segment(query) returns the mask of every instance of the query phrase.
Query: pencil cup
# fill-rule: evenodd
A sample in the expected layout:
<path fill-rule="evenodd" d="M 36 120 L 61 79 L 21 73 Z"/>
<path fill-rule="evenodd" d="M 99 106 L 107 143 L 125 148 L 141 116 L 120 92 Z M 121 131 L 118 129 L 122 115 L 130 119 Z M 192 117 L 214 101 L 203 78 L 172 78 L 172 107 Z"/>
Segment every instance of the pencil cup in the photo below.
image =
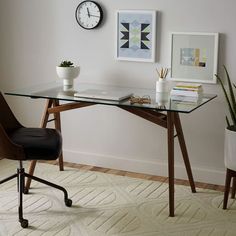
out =
<path fill-rule="evenodd" d="M 156 82 L 156 92 L 159 93 L 167 93 L 169 90 L 169 85 L 168 81 L 164 80 L 159 79 L 161 80 L 157 81 Z"/>
<path fill-rule="evenodd" d="M 159 106 L 163 106 L 167 104 L 166 103 L 168 102 L 169 93 L 165 92 L 157 92 L 156 95 L 156 102 Z"/>

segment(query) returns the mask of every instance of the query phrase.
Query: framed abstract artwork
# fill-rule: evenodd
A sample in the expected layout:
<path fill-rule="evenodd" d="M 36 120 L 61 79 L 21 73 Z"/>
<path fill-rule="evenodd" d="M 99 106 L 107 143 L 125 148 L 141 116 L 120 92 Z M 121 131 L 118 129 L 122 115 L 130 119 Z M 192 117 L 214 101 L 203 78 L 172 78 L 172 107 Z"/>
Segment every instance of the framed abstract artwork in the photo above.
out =
<path fill-rule="evenodd" d="M 155 62 L 155 48 L 156 42 L 155 43 L 156 30 L 156 12 L 147 10 L 143 11 L 137 10 L 118 10 L 116 16 L 117 23 L 116 46 L 116 58 L 119 60 L 135 61 L 150 62 Z"/>
<path fill-rule="evenodd" d="M 218 55 L 218 51 L 219 33 L 196 33 L 176 32 L 172 32 L 171 35 L 171 79 L 177 81 L 184 81 L 206 83 L 216 83 L 216 79 L 215 74 L 217 74 Z"/>

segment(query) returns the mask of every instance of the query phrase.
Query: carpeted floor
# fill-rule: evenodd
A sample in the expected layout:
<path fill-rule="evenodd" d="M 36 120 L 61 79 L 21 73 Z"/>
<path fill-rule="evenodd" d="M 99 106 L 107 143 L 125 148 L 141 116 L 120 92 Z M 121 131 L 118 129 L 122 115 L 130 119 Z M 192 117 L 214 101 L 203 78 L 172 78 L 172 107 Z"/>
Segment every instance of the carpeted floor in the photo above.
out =
<path fill-rule="evenodd" d="M 225 211 L 222 208 L 223 193 L 210 190 L 198 189 L 196 194 L 192 194 L 189 187 L 185 186 L 176 186 L 176 216 L 173 218 L 168 217 L 168 184 L 159 182 L 112 175 L 88 171 L 80 171 L 76 169 L 68 168 L 63 172 L 59 172 L 57 166 L 45 164 L 38 164 L 36 174 L 40 177 L 47 179 L 63 186 L 68 190 L 69 196 L 73 201 L 73 207 L 68 208 L 64 205 L 63 194 L 59 191 L 38 183 L 33 182 L 30 194 L 24 196 L 24 206 L 25 218 L 29 220 L 29 229 L 22 229 L 18 223 L 17 204 L 16 180 L 13 180 L 0 186 L 0 236 L 25 235 L 38 235 L 85 236 L 109 236 L 111 235 L 122 236 L 205 236 L 209 235 L 214 236 L 236 236 L 236 204 L 235 200 L 229 199 L 229 209 Z M 17 163 L 6 160 L 0 160 L 0 179 L 14 173 Z"/>

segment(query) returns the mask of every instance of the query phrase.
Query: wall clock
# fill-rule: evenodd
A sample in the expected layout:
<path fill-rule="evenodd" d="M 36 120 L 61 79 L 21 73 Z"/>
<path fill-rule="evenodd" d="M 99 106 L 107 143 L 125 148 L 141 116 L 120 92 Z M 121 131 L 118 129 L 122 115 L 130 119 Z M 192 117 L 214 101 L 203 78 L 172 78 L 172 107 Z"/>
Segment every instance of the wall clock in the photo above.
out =
<path fill-rule="evenodd" d="M 103 17 L 103 13 L 102 9 L 100 5 L 94 1 L 90 1 L 88 0 L 81 2 L 76 9 L 75 16 L 78 23 L 82 28 L 90 30 L 91 29 L 93 29 L 97 27 L 101 24 Z"/>

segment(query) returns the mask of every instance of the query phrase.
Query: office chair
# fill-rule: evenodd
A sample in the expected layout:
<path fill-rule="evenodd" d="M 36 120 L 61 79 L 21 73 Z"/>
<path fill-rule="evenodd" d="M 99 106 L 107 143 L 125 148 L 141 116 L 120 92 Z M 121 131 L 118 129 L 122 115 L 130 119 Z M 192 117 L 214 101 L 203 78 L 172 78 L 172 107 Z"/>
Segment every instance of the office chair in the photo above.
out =
<path fill-rule="evenodd" d="M 40 178 L 25 173 L 22 162 L 29 160 L 56 160 L 59 156 L 61 152 L 62 146 L 62 139 L 61 135 L 58 131 L 54 129 L 44 128 L 27 128 L 21 125 L 15 117 L 10 108 L 6 102 L 1 92 L 0 93 L 0 156 L 3 158 L 14 160 L 19 162 L 19 166 L 16 173 L 0 181 L 0 184 L 4 183 L 14 178 L 17 178 L 18 192 L 18 200 L 19 204 L 18 208 L 19 220 L 22 228 L 28 228 L 28 220 L 23 218 L 23 193 L 28 193 L 24 191 L 25 181 L 25 177 L 32 179 L 39 182 L 50 186 L 60 190 L 64 192 L 64 197 L 65 205 L 69 207 L 72 205 L 72 200 L 68 198 L 68 194 L 65 188 L 52 183 Z"/>
<path fill-rule="evenodd" d="M 236 128 L 233 126 L 231 126 L 227 128 L 225 132 L 225 140 L 224 155 L 224 159 L 226 170 L 226 174 L 225 187 L 223 205 L 223 209 L 227 209 L 228 196 L 230 191 L 231 178 L 233 178 L 232 190 L 231 194 L 231 198 L 235 198 L 236 188 L 236 153 L 235 136 Z"/>

